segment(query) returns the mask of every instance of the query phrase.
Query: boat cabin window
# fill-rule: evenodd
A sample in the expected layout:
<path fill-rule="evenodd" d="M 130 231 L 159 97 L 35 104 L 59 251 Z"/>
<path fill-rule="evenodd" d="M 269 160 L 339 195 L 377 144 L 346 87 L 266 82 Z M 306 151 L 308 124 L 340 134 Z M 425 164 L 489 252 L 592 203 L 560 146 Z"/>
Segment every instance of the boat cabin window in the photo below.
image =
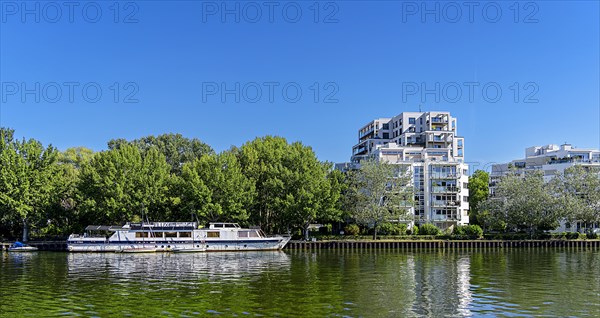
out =
<path fill-rule="evenodd" d="M 179 237 L 191 237 L 191 232 L 179 232 Z"/>
<path fill-rule="evenodd" d="M 136 232 L 136 233 L 135 237 L 138 238 L 144 238 L 149 237 L 150 232 Z"/>
<path fill-rule="evenodd" d="M 219 238 L 220 236 L 220 232 L 207 232 L 207 237 L 212 238 Z"/>
<path fill-rule="evenodd" d="M 165 232 L 165 237 L 169 237 L 174 238 L 172 237 L 177 237 L 177 232 Z"/>
<path fill-rule="evenodd" d="M 242 238 L 255 237 L 259 237 L 258 233 L 255 231 L 239 231 L 238 233 L 238 237 Z"/>
<path fill-rule="evenodd" d="M 149 232 L 151 233 L 150 236 L 150 237 L 161 238 L 163 237 L 163 232 Z"/>
<path fill-rule="evenodd" d="M 236 224 L 224 224 L 224 227 L 227 228 L 236 228 Z"/>

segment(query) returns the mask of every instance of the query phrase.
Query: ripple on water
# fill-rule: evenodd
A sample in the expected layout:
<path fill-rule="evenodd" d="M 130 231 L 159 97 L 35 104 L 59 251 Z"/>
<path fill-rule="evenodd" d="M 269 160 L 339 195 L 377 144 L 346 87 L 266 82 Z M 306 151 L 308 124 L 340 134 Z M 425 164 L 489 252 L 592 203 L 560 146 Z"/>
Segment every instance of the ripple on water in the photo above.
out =
<path fill-rule="evenodd" d="M 288 253 L 159 254 L 144 255 L 39 253 L 24 255 L 2 253 L 0 265 L 0 317 L 16 317 L 31 313 L 40 316 L 197 316 L 215 315 L 234 316 L 354 316 L 395 316 L 399 317 L 424 316 L 565 316 L 600 317 L 600 279 L 597 274 L 600 263 L 599 252 L 531 251 L 512 251 L 472 253 L 452 252 L 436 253 L 322 251 L 317 253 L 292 252 Z"/>

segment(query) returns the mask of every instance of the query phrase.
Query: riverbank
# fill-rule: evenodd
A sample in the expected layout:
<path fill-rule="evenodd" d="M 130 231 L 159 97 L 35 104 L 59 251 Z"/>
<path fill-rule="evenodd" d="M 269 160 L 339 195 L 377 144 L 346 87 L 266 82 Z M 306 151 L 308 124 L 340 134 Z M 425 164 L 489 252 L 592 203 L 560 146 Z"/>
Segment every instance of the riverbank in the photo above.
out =
<path fill-rule="evenodd" d="M 375 241 L 371 240 L 325 240 L 321 241 L 290 241 L 284 249 L 291 250 L 343 249 L 455 249 L 491 249 L 514 248 L 566 248 L 589 249 L 600 249 L 600 240 L 379 240 Z M 65 241 L 36 241 L 27 243 L 37 248 L 42 251 L 66 251 L 67 245 Z M 5 250 L 12 244 L 5 242 L 0 243 L 1 250 Z"/>
<path fill-rule="evenodd" d="M 396 241 L 398 240 L 386 240 L 368 241 L 364 240 L 350 241 L 346 240 L 342 241 L 337 241 L 290 241 L 285 248 L 292 250 L 340 249 L 491 249 L 514 248 L 572 248 L 585 249 L 589 248 L 596 249 L 600 249 L 600 240 L 521 240 L 519 241 L 509 240 L 408 240 Z"/>

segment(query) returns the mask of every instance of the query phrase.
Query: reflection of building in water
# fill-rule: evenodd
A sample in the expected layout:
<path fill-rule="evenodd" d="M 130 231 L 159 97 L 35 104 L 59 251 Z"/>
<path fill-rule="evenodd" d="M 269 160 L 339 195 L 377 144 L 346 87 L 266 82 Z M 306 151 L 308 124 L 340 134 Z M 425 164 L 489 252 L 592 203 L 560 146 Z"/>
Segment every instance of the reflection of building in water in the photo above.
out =
<path fill-rule="evenodd" d="M 218 277 L 222 279 L 233 278 L 269 271 L 289 270 L 290 260 L 286 253 L 279 251 L 264 251 L 262 252 L 233 252 L 211 253 L 186 253 L 182 254 L 162 253 L 140 254 L 102 253 L 80 254 L 76 253 L 68 254 L 68 274 L 80 278 L 93 278 L 99 275 L 106 275 L 126 279 L 154 279 L 169 280 L 194 279 Z"/>
<path fill-rule="evenodd" d="M 452 251 L 443 251 L 432 254 L 421 253 L 416 255 L 415 260 L 415 289 L 417 301 L 413 303 L 413 312 L 420 316 L 471 316 L 469 308 L 472 301 L 472 294 L 470 290 L 470 255 L 466 254 L 461 255 Z"/>
<path fill-rule="evenodd" d="M 470 265 L 471 262 L 470 255 L 465 255 L 460 257 L 457 261 L 457 294 L 459 298 L 459 302 L 457 308 L 458 311 L 461 316 L 471 316 L 469 307 L 473 300 L 472 294 L 470 288 L 470 280 L 471 270 Z"/>

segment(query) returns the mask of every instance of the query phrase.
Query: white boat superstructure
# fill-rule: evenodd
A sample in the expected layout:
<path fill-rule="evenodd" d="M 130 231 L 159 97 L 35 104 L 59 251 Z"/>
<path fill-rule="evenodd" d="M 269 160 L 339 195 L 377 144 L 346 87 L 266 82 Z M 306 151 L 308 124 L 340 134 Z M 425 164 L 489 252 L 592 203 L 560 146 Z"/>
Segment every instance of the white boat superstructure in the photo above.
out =
<path fill-rule="evenodd" d="M 197 222 L 154 222 L 128 223 L 122 227 L 116 226 L 87 226 L 85 235 L 71 234 L 67 241 L 67 250 L 74 252 L 148 252 L 153 251 L 158 252 L 165 251 L 188 252 L 221 251 L 241 251 L 274 250 L 282 249 L 289 241 L 291 237 L 277 236 L 267 236 L 259 228 L 242 228 L 236 223 L 211 223 L 205 228 L 198 228 Z"/>

